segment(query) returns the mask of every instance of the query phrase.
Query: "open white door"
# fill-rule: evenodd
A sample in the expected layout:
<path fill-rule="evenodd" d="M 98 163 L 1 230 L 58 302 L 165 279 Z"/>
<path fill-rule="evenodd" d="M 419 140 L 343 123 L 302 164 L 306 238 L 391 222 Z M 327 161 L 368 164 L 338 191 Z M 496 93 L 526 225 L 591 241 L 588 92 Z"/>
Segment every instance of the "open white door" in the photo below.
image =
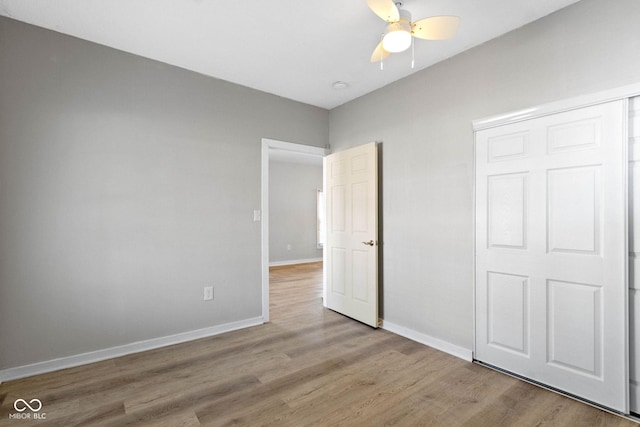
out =
<path fill-rule="evenodd" d="M 325 271 L 327 307 L 335 311 L 374 327 L 378 326 L 378 277 L 377 259 L 378 255 L 377 238 L 377 150 L 376 143 L 371 143 L 329 155 L 324 159 L 325 189 L 327 213 L 327 242 L 325 248 L 326 265 Z"/>
<path fill-rule="evenodd" d="M 618 411 L 628 413 L 628 336 L 626 260 L 627 256 L 626 213 L 626 101 L 616 101 L 479 131 L 476 137 L 476 359 L 548 385 Z"/>

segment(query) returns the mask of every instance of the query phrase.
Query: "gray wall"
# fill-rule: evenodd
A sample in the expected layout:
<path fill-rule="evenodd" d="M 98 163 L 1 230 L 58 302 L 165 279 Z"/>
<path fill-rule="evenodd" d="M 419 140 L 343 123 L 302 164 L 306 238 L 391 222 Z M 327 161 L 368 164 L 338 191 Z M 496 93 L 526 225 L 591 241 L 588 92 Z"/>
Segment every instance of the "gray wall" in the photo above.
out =
<path fill-rule="evenodd" d="M 316 191 L 323 187 L 323 174 L 322 165 L 316 165 L 278 161 L 272 161 L 269 165 L 269 259 L 270 263 L 277 262 L 322 258 L 322 250 L 317 248 L 316 220 L 317 216 L 316 203 Z M 287 245 L 291 245 L 291 249 L 287 250 Z"/>
<path fill-rule="evenodd" d="M 260 223 L 253 221 L 253 210 L 260 208 L 260 175 L 261 137 L 324 147 L 328 140 L 328 111 L 203 76 L 0 17 L 0 369 L 8 368 L 261 316 Z M 201 296 L 205 285 L 215 286 L 215 301 L 204 303 Z"/>
<path fill-rule="evenodd" d="M 471 120 L 640 81 L 640 34 L 638 23 L 640 0 L 583 0 L 574 5 L 377 91 L 330 111 L 331 147 L 338 150 L 376 140 L 382 141 L 384 257 L 383 318 L 388 321 L 469 349 L 473 342 L 473 136 Z"/>

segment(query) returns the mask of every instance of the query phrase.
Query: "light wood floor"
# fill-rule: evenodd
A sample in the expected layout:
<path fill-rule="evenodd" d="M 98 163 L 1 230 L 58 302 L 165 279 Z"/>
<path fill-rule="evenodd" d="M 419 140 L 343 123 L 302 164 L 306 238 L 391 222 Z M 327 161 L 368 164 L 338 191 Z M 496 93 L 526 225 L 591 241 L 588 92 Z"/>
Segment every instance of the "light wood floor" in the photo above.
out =
<path fill-rule="evenodd" d="M 397 425 L 474 426 L 638 426 L 632 422 L 381 330 L 375 330 L 321 307 L 321 263 L 271 268 L 271 323 L 209 338 L 7 383 L 0 385 L 0 426 L 55 425 L 150 425 L 181 426 L 213 425 L 321 426 L 334 425 L 357 426 Z M 14 402 L 18 398 L 40 398 L 47 421 L 8 420 Z"/>

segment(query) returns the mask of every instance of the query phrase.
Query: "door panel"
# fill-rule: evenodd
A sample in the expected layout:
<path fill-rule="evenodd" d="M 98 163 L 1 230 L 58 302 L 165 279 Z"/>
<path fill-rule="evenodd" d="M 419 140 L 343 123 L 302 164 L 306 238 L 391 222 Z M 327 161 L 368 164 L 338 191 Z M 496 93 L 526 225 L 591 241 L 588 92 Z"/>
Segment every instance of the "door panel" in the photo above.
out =
<path fill-rule="evenodd" d="M 499 347 L 507 351 L 515 352 L 524 356 L 528 356 L 530 336 L 529 331 L 529 282 L 527 277 L 509 274 L 488 272 L 487 280 L 488 294 L 487 320 L 488 324 L 488 343 L 495 347 Z"/>
<path fill-rule="evenodd" d="M 331 227 L 329 230 L 333 232 L 345 232 L 345 214 L 346 210 L 345 203 L 345 187 L 342 185 L 338 185 L 330 189 L 331 199 L 331 206 L 329 218 Z"/>
<path fill-rule="evenodd" d="M 600 201 L 600 167 L 594 167 L 557 169 L 548 171 L 547 179 L 548 185 L 548 239 L 550 252 L 557 252 L 598 255 L 600 251 L 599 245 L 600 241 L 599 237 L 601 228 Z"/>
<path fill-rule="evenodd" d="M 476 137 L 476 359 L 521 375 L 623 412 L 628 412 L 627 324 L 626 237 L 625 101 L 618 101 L 479 131 Z"/>
<path fill-rule="evenodd" d="M 352 252 L 353 256 L 352 266 L 353 264 L 353 299 L 366 304 L 369 300 L 368 290 L 369 276 L 369 269 L 368 265 L 369 261 L 369 255 L 367 251 L 359 250 L 355 250 Z"/>
<path fill-rule="evenodd" d="M 548 298 L 548 364 L 571 370 L 580 375 L 586 374 L 602 380 L 602 361 L 600 356 L 603 350 L 602 343 L 603 328 L 601 308 L 602 304 L 602 287 L 585 284 L 548 280 L 547 290 Z"/>
<path fill-rule="evenodd" d="M 488 188 L 489 246 L 516 249 L 526 249 L 526 218 L 527 174 L 507 174 L 489 177 Z"/>
<path fill-rule="evenodd" d="M 377 327 L 378 317 L 377 252 L 377 150 L 375 142 L 333 154 L 325 157 L 325 185 L 329 195 L 327 206 L 328 211 L 327 262 L 327 307 L 371 326 Z"/>
<path fill-rule="evenodd" d="M 331 268 L 329 270 L 331 274 L 329 283 L 330 287 L 330 292 L 336 294 L 345 295 L 346 267 L 346 252 L 344 248 L 332 247 L 330 251 Z"/>
<path fill-rule="evenodd" d="M 548 127 L 548 152 L 552 154 L 564 151 L 570 151 L 578 149 L 582 149 L 597 148 L 601 139 L 601 120 L 598 118 L 591 118 L 583 120 L 571 121 Z"/>

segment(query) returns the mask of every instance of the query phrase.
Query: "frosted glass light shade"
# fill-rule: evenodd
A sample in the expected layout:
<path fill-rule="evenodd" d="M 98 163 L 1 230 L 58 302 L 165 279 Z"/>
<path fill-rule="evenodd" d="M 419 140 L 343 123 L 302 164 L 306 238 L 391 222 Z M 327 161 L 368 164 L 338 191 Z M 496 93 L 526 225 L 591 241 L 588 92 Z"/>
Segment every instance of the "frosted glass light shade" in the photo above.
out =
<path fill-rule="evenodd" d="M 401 52 L 407 49 L 411 44 L 411 34 L 403 28 L 400 28 L 393 31 L 388 32 L 383 39 L 383 47 L 386 51 L 394 53 Z"/>

